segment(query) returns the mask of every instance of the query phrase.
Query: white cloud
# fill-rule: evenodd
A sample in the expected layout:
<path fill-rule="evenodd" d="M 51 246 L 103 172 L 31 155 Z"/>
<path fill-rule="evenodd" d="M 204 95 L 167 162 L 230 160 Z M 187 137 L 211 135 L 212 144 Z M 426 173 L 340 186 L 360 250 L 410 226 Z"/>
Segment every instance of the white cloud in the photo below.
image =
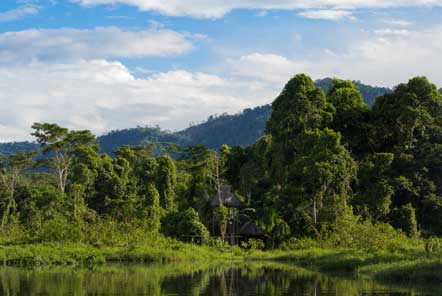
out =
<path fill-rule="evenodd" d="M 442 27 L 438 26 L 424 31 L 410 31 L 405 34 L 384 34 L 380 37 L 375 34 L 371 38 L 360 43 L 354 44 L 344 52 L 334 52 L 330 55 L 327 50 L 322 54 L 309 59 L 295 60 L 273 54 L 254 53 L 241 57 L 236 60 L 229 60 L 232 70 L 236 75 L 271 83 L 280 89 L 291 76 L 298 73 L 305 73 L 315 78 L 332 77 L 359 80 L 372 85 L 393 86 L 415 76 L 425 75 L 436 84 L 442 84 L 442 61 L 439 57 L 442 50 Z"/>
<path fill-rule="evenodd" d="M 199 72 L 175 71 L 153 74 L 144 78 L 135 78 L 122 63 L 100 60 L 78 62 L 67 64 L 52 64 L 36 63 L 29 65 L 20 65 L 0 67 L 0 142 L 5 141 L 29 139 L 30 126 L 35 121 L 55 122 L 73 129 L 91 129 L 94 133 L 101 134 L 113 129 L 133 127 L 144 124 L 153 125 L 157 124 L 164 128 L 179 129 L 187 127 L 190 122 L 200 122 L 215 113 L 233 112 L 269 102 L 273 97 L 274 93 L 270 91 L 261 83 L 222 78 L 218 76 Z"/>
<path fill-rule="evenodd" d="M 288 77 L 294 74 L 293 70 L 303 68 L 302 62 L 296 62 L 282 56 L 274 54 L 253 53 L 248 55 L 243 56 L 236 60 L 228 60 L 228 62 L 232 68 L 232 74 L 236 76 L 251 78 L 257 78 L 263 81 L 278 83 L 286 81 Z"/>
<path fill-rule="evenodd" d="M 412 22 L 407 20 L 401 19 L 386 19 L 388 20 L 384 20 L 383 22 L 390 25 L 401 26 L 409 26 L 413 24 Z"/>
<path fill-rule="evenodd" d="M 67 28 L 55 29 L 32 29 L 14 32 L 8 32 L 0 34 L 0 63 L 24 63 L 32 61 L 60 61 L 86 59 L 129 58 L 134 58 L 152 56 L 164 56 L 184 54 L 192 49 L 191 36 L 166 29 L 137 31 L 127 31 L 114 27 L 100 27 L 100 28 L 80 30 Z"/>
<path fill-rule="evenodd" d="M 188 0 L 70 0 L 86 6 L 97 5 L 103 5 L 124 4 L 137 7 L 141 10 L 150 11 L 154 11 L 171 16 L 190 16 L 200 18 L 218 18 L 222 17 L 227 13 L 235 9 L 275 10 L 276 9 L 286 10 L 303 9 L 349 9 L 372 8 L 383 8 L 433 6 L 442 6 L 442 0 L 265 0 L 192 0 L 190 4 Z"/>
<path fill-rule="evenodd" d="M 375 33 L 376 35 L 381 36 L 406 36 L 412 33 L 411 32 L 411 31 L 404 29 L 392 29 L 386 28 L 388 29 L 384 29 L 376 30 Z"/>
<path fill-rule="evenodd" d="M 39 9 L 35 6 L 23 6 L 15 9 L 2 12 L 0 12 L 0 22 L 5 22 L 14 21 L 20 19 L 29 15 L 34 15 L 39 13 Z"/>
<path fill-rule="evenodd" d="M 307 11 L 304 11 L 297 14 L 301 16 L 310 19 L 316 19 L 329 20 L 336 21 L 346 19 L 355 19 L 352 12 L 347 10 L 311 10 Z"/>

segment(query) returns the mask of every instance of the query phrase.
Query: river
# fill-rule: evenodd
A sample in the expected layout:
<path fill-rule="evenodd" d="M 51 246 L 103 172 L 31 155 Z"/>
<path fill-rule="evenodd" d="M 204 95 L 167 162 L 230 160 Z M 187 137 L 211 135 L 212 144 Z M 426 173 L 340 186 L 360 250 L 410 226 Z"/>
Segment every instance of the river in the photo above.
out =
<path fill-rule="evenodd" d="M 401 285 L 376 282 L 370 279 L 354 278 L 348 275 L 325 275 L 297 268 L 288 264 L 265 262 L 238 262 L 234 263 L 224 262 L 213 262 L 211 263 L 191 263 L 140 265 L 114 264 L 96 267 L 91 269 L 67 267 L 35 267 L 31 269 L 24 268 L 6 267 L 0 268 L 0 293 L 7 296 L 30 295 L 101 295 L 193 295 L 237 296 L 258 295 L 342 295 L 346 296 L 359 295 L 389 295 L 393 296 L 408 295 L 441 295 L 437 287 L 417 287 L 413 285 Z"/>

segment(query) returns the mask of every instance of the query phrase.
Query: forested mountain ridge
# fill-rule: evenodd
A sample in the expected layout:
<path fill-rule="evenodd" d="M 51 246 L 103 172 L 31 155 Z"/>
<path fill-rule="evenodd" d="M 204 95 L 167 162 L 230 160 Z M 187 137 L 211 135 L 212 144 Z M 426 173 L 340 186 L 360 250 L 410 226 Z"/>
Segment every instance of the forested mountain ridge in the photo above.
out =
<path fill-rule="evenodd" d="M 266 105 L 244 110 L 240 113 L 232 115 L 226 114 L 215 116 L 210 116 L 207 121 L 190 127 L 178 132 L 171 132 L 162 130 L 158 127 L 139 127 L 112 131 L 105 135 L 98 137 L 98 141 L 101 147 L 103 153 L 112 154 L 115 149 L 124 145 L 140 145 L 152 142 L 171 142 L 183 146 L 195 145 L 199 144 L 207 146 L 209 148 L 218 148 L 224 144 L 232 146 L 240 146 L 245 147 L 253 144 L 258 139 L 264 135 L 265 127 L 266 123 L 270 116 L 272 108 L 270 104 Z M 376 87 L 371 86 L 355 81 L 354 83 L 362 95 L 366 103 L 371 106 L 376 98 L 393 90 L 388 88 Z M 20 151 L 27 151 L 37 149 L 39 145 L 29 142 L 17 142 L 15 143 L 0 143 L 0 153 L 8 154 Z M 318 80 L 314 83 L 320 87 L 327 93 L 333 83 L 333 79 L 329 78 Z"/>

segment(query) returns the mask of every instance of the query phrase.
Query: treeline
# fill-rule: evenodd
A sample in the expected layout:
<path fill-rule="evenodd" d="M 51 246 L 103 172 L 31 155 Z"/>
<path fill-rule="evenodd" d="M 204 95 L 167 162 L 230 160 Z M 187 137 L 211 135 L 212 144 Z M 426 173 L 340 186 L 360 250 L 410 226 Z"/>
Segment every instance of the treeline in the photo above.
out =
<path fill-rule="evenodd" d="M 90 131 L 70 131 L 55 124 L 34 123 L 32 134 L 40 145 L 44 158 L 35 158 L 35 152 L 22 152 L 2 156 L 0 187 L 1 233 L 10 240 L 77 241 L 98 245 L 111 241 L 116 236 L 159 233 L 182 240 L 189 240 L 195 236 L 207 242 L 210 234 L 225 230 L 229 221 L 252 221 L 266 229 L 269 236 L 268 247 L 276 247 L 293 237 L 329 237 L 355 224 L 378 225 L 380 230 L 390 225 L 412 237 L 442 235 L 442 224 L 442 97 L 435 86 L 422 77 L 415 78 L 377 99 L 372 107 L 367 106 L 354 83 L 335 79 L 327 94 L 306 75 L 298 75 L 289 81 L 273 104 L 273 110 L 266 128 L 267 134 L 248 148 L 223 146 L 218 152 L 197 144 L 183 149 L 172 143 L 163 143 L 140 146 L 123 146 L 113 151 L 113 157 L 99 153 L 100 148 Z M 220 184 L 231 184 L 243 206 L 237 210 L 213 209 L 209 202 L 216 194 Z M 335 237 L 338 245 L 343 239 Z"/>

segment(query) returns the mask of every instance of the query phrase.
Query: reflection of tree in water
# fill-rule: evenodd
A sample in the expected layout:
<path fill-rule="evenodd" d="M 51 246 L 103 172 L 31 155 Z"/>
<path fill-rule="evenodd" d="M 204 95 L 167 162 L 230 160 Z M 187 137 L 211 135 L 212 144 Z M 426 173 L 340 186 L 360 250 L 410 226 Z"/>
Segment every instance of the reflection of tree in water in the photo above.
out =
<path fill-rule="evenodd" d="M 369 280 L 337 278 L 330 277 L 319 274 L 297 269 L 290 265 L 270 262 L 203 264 L 192 263 L 163 265 L 104 266 L 93 270 L 68 268 L 23 269 L 17 268 L 0 268 L 0 295 L 74 295 L 78 296 L 87 295 L 148 295 L 157 296 L 161 295 L 218 296 L 236 296 L 259 295 L 279 296 L 292 295 L 384 295 L 413 295 L 408 288 L 394 288 L 394 294 L 391 289 Z"/>
<path fill-rule="evenodd" d="M 273 266 L 268 266 L 252 267 L 247 265 L 241 268 L 233 268 L 224 270 L 219 274 L 211 276 L 207 288 L 199 295 L 222 296 L 264 295 L 273 296 L 298 295 L 344 295 L 348 296 L 359 295 L 381 295 L 385 296 L 392 295 L 396 296 L 411 295 L 409 292 L 391 292 L 386 288 L 367 280 L 351 280 L 331 278 L 323 275 L 294 269 L 280 268 Z"/>
<path fill-rule="evenodd" d="M 290 276 L 290 273 L 279 269 L 267 268 L 252 269 L 245 267 L 243 268 L 234 268 L 222 272 L 221 276 L 214 276 L 210 278 L 209 284 L 206 290 L 202 295 L 224 296 L 249 295 L 308 295 L 309 289 L 315 281 L 315 277 L 305 276 L 301 277 L 295 276 Z"/>

